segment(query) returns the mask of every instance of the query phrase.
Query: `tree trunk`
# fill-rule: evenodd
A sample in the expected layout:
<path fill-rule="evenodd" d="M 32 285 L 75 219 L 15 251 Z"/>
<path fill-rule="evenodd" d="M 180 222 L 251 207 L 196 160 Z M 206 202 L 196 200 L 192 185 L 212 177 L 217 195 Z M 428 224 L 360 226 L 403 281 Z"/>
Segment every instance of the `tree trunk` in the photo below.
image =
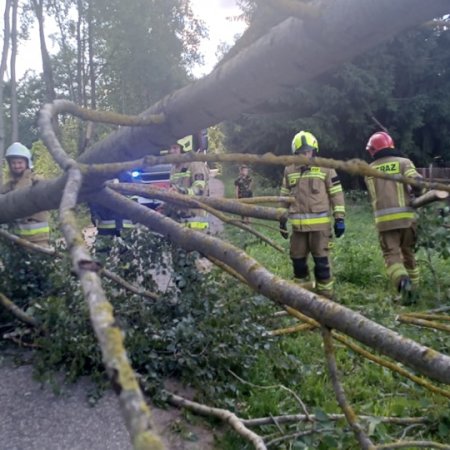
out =
<path fill-rule="evenodd" d="M 77 86 L 77 103 L 80 105 L 85 106 L 86 100 L 84 97 L 84 87 L 83 66 L 83 62 L 84 46 L 82 33 L 83 11 L 83 4 L 82 0 L 77 1 L 78 16 L 76 30 L 77 52 L 76 74 Z M 84 128 L 83 123 L 79 120 L 78 129 L 78 154 L 81 154 L 84 147 Z"/>
<path fill-rule="evenodd" d="M 66 36 L 67 32 L 64 28 L 64 22 L 67 11 L 65 10 L 63 5 L 61 5 L 60 0 L 54 0 L 52 3 L 52 7 L 55 13 L 54 14 L 55 19 L 58 25 L 59 31 L 61 38 L 61 48 L 63 55 L 63 60 L 66 61 L 67 67 L 68 83 L 69 97 L 72 102 L 78 102 L 75 96 L 74 85 L 74 80 L 72 68 L 70 65 L 70 46 L 68 45 Z"/>
<path fill-rule="evenodd" d="M 53 74 L 50 57 L 47 49 L 45 36 L 44 17 L 43 12 L 44 0 L 32 0 L 35 12 L 38 22 L 40 42 L 41 55 L 43 68 L 43 74 L 46 90 L 46 101 L 51 102 L 56 98 Z"/>
<path fill-rule="evenodd" d="M 12 5 L 12 13 L 11 36 L 11 51 L 10 68 L 11 76 L 10 80 L 11 88 L 11 141 L 14 142 L 18 141 L 18 116 L 17 93 L 16 68 L 17 46 L 17 18 L 18 0 L 13 0 Z"/>
<path fill-rule="evenodd" d="M 4 81 L 4 76 L 6 69 L 8 56 L 10 37 L 10 22 L 11 0 L 6 0 L 5 6 L 4 17 L 4 21 L 3 44 L 1 60 L 0 65 L 0 167 L 1 165 L 1 161 L 3 161 L 5 150 L 5 133 L 4 110 L 3 97 Z M 3 184 L 3 172 L 4 171 L 0 170 L 0 189 Z"/>

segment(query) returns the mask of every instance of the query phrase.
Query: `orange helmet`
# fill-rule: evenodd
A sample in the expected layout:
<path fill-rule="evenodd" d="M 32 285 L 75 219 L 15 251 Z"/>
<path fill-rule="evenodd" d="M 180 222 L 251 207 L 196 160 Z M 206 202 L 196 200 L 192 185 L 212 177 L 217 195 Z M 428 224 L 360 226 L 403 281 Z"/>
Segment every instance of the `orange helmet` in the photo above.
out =
<path fill-rule="evenodd" d="M 388 133 L 384 132 L 377 132 L 370 137 L 366 147 L 366 149 L 372 157 L 377 153 L 382 150 L 388 148 L 394 148 L 394 142 L 392 138 Z"/>

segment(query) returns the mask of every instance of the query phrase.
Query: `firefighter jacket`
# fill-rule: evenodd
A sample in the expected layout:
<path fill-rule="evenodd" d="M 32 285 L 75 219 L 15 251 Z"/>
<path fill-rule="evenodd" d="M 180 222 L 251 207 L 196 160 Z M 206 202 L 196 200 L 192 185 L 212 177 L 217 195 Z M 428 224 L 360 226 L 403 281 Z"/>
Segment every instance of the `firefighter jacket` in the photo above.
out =
<path fill-rule="evenodd" d="M 13 222 L 11 231 L 17 236 L 37 244 L 47 246 L 49 245 L 49 215 L 48 211 L 41 211 L 25 218 L 18 219 Z M 21 177 L 14 177 L 7 181 L 1 192 L 3 194 L 19 189 L 33 186 L 42 179 L 36 175 L 28 168 Z"/>
<path fill-rule="evenodd" d="M 345 206 L 342 186 L 335 170 L 331 169 L 312 166 L 305 166 L 291 165 L 285 168 L 280 194 L 284 196 L 288 195 L 294 197 L 295 201 L 289 205 L 289 214 L 288 218 L 293 230 L 303 232 L 326 230 L 330 228 L 331 224 L 331 217 L 338 218 L 343 218 L 345 215 Z"/>
<path fill-rule="evenodd" d="M 91 220 L 96 227 L 99 235 L 108 236 L 120 236 L 122 229 L 131 229 L 135 227 L 131 220 L 125 218 L 116 212 L 96 203 L 89 203 L 89 206 L 91 214 Z"/>
<path fill-rule="evenodd" d="M 376 224 L 378 231 L 386 231 L 396 229 L 409 228 L 416 220 L 414 209 L 410 206 L 412 197 L 412 190 L 408 185 L 398 182 L 380 178 L 366 177 L 365 180 L 371 199 Z M 376 155 L 376 160 L 371 163 L 370 166 L 387 174 L 421 178 L 414 165 L 409 159 L 397 155 L 396 150 L 383 150 Z"/>
<path fill-rule="evenodd" d="M 209 171 L 205 163 L 201 162 L 192 162 L 174 165 L 173 164 L 170 175 L 170 180 L 171 186 L 175 187 L 180 192 L 192 196 L 207 196 L 209 192 Z M 209 226 L 207 215 L 205 211 L 200 209 L 185 209 L 179 211 L 179 215 L 188 227 L 195 229 L 207 229 Z"/>

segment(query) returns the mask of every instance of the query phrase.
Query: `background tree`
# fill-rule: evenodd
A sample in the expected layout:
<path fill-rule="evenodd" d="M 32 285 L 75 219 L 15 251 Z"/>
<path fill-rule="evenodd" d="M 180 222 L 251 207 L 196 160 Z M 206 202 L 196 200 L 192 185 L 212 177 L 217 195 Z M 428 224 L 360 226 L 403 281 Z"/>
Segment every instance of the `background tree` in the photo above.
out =
<path fill-rule="evenodd" d="M 17 93 L 16 70 L 17 44 L 18 44 L 17 31 L 18 0 L 12 0 L 12 9 L 11 32 L 11 47 L 10 70 L 11 99 L 11 141 L 14 142 L 18 141 L 18 116 Z"/>
<path fill-rule="evenodd" d="M 5 4 L 4 17 L 3 21 L 4 25 L 3 32 L 3 42 L 0 66 L 0 163 L 3 159 L 5 148 L 5 132 L 4 109 L 3 99 L 4 77 L 6 71 L 10 40 L 10 20 L 11 0 L 6 0 Z M 0 169 L 0 188 L 3 183 L 3 173 Z"/>

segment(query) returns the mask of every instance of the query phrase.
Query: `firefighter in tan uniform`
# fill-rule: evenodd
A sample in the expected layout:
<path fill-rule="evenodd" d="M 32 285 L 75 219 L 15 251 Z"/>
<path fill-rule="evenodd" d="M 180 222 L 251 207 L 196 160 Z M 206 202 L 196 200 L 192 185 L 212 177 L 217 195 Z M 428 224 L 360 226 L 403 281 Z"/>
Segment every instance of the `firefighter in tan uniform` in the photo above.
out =
<path fill-rule="evenodd" d="M 334 217 L 334 229 L 336 238 L 342 236 L 345 231 L 345 209 L 343 192 L 341 183 L 334 169 L 322 168 L 307 164 L 302 166 L 292 165 L 285 168 L 281 190 L 281 195 L 293 196 L 295 201 L 289 205 L 288 220 L 292 228 L 290 243 L 290 256 L 293 264 L 294 278 L 300 282 L 305 282 L 309 280 L 309 272 L 307 264 L 308 254 L 312 254 L 314 261 L 314 271 L 317 293 L 331 298 L 333 293 L 333 282 L 329 259 L 332 217 Z M 310 158 L 318 152 L 318 141 L 310 132 L 302 131 L 295 135 L 292 142 L 292 154 L 302 154 Z M 284 221 L 281 225 L 281 233 L 284 238 L 288 237 L 286 224 Z"/>
<path fill-rule="evenodd" d="M 172 166 L 170 176 L 171 187 L 177 190 L 177 192 L 191 196 L 208 196 L 209 171 L 205 163 L 201 162 L 189 162 L 187 163 L 177 163 Z M 178 212 L 179 218 L 187 227 L 198 230 L 208 230 L 209 226 L 209 222 L 207 212 L 201 209 L 184 209 Z M 194 140 L 190 136 L 180 140 L 170 148 L 170 154 L 179 154 L 193 151 L 193 144 Z"/>
<path fill-rule="evenodd" d="M 414 248 L 416 241 L 416 219 L 414 211 L 410 205 L 413 194 L 420 194 L 422 189 L 412 188 L 405 184 L 380 178 L 366 177 L 365 181 L 371 198 L 376 226 L 379 233 L 379 239 L 388 275 L 394 285 L 401 294 L 405 305 L 411 301 L 413 288 L 419 284 L 419 272 L 414 253 Z M 401 156 L 400 152 L 395 149 L 393 140 L 390 135 L 384 132 L 377 132 L 370 137 L 366 149 L 374 160 L 370 166 L 389 175 L 403 175 L 408 177 L 421 178 L 414 165 L 409 159 Z"/>
<path fill-rule="evenodd" d="M 1 193 L 5 194 L 17 189 L 29 187 L 39 182 L 42 179 L 32 172 L 33 165 L 30 150 L 18 141 L 9 146 L 5 154 L 6 159 L 9 167 L 9 179 L 2 189 Z M 13 222 L 11 231 L 16 235 L 31 242 L 42 246 L 49 247 L 49 214 L 46 210 L 34 214 L 25 218 L 18 219 Z"/>

